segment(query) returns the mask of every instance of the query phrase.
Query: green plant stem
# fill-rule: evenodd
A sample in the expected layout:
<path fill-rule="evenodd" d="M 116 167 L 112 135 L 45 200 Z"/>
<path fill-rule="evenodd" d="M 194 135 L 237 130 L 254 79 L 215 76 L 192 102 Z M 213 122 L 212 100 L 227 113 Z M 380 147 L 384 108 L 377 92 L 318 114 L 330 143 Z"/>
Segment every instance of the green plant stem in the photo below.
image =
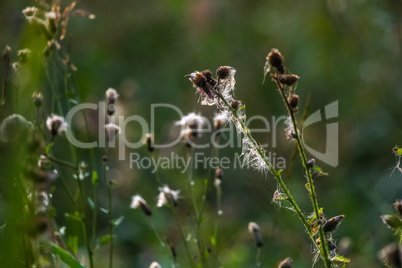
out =
<path fill-rule="evenodd" d="M 209 183 L 210 179 L 211 165 L 209 165 L 206 178 L 204 181 L 204 187 L 203 191 L 201 207 L 200 206 L 199 214 L 197 217 L 197 224 L 199 224 L 200 225 L 204 208 L 205 208 L 206 196 Z M 211 153 L 211 158 L 220 156 L 219 155 L 219 152 L 218 148 L 214 146 Z M 221 136 L 217 136 L 216 135 L 215 144 L 219 144 L 219 137 Z"/>
<path fill-rule="evenodd" d="M 85 201 L 86 203 L 84 191 L 81 179 L 80 179 L 78 170 L 77 169 L 76 175 L 76 179 L 78 186 L 78 191 L 80 192 L 81 206 L 81 210 L 82 218 L 81 225 L 85 242 L 87 250 L 90 263 L 90 267 L 92 268 L 94 267 L 93 258 L 93 252 L 91 248 L 90 241 L 87 231 L 87 222 L 85 214 Z"/>
<path fill-rule="evenodd" d="M 196 198 L 194 189 L 195 185 L 195 182 L 193 177 L 194 167 L 194 149 L 190 147 L 189 151 L 188 156 L 190 160 L 189 179 L 189 185 L 192 198 L 192 201 L 195 213 L 196 221 L 196 228 L 195 233 L 196 235 L 197 245 L 199 249 L 201 260 L 203 264 L 203 267 L 206 267 L 206 261 L 203 243 L 202 239 L 201 232 L 199 216 L 200 215 L 198 209 L 196 202 Z"/>
<path fill-rule="evenodd" d="M 104 182 L 107 190 L 108 202 L 108 218 L 110 241 L 109 264 L 109 268 L 113 268 L 113 260 L 114 240 L 113 234 L 112 203 L 112 186 L 109 182 L 107 178 L 107 174 L 108 168 L 107 162 L 104 163 L 104 168 L 103 172 Z M 108 152 L 110 139 L 108 135 L 106 133 L 107 141 L 105 145 L 105 153 L 106 161 L 108 161 Z M 106 132 L 106 128 L 105 131 Z"/>
<path fill-rule="evenodd" d="M 188 242 L 184 234 L 183 228 L 178 215 L 177 212 L 177 210 L 173 207 L 172 206 L 173 213 L 177 222 L 179 229 L 181 235 L 183 240 L 186 252 L 189 259 L 190 265 L 192 267 L 196 267 L 195 263 L 190 251 Z"/>
<path fill-rule="evenodd" d="M 308 183 L 309 190 L 309 194 L 317 221 L 320 219 L 320 215 L 317 197 L 315 191 L 312 175 L 308 166 L 307 159 L 300 133 L 298 133 L 297 124 L 295 117 L 294 112 L 290 106 L 289 102 L 287 100 L 285 93 L 285 89 L 283 85 L 279 82 L 279 78 L 277 74 L 272 76 L 277 86 L 283 100 L 290 116 L 292 121 L 293 127 L 296 133 L 295 138 L 296 139 L 299 152 L 303 165 L 307 179 Z M 325 234 L 323 230 L 321 225 L 319 225 L 319 235 L 321 243 L 321 247 L 318 247 L 326 267 L 331 267 L 331 262 L 328 255 L 328 248 Z"/>

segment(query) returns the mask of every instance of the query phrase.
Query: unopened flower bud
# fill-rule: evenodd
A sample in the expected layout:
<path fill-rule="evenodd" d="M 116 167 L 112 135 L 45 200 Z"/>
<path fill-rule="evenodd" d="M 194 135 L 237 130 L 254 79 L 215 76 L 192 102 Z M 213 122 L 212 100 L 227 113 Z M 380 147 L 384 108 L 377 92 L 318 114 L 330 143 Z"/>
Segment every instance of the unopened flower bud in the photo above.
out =
<path fill-rule="evenodd" d="M 143 211 L 146 216 L 152 216 L 152 212 L 148 206 L 145 200 L 139 195 L 136 195 L 132 197 L 132 201 L 130 206 L 132 209 L 139 208 Z"/>
<path fill-rule="evenodd" d="M 396 230 L 401 229 L 402 227 L 402 222 L 400 218 L 398 216 L 394 215 L 382 215 L 381 218 L 384 223 L 385 224 L 390 228 Z"/>
<path fill-rule="evenodd" d="M 279 82 L 288 86 L 292 86 L 293 85 L 299 80 L 299 76 L 292 74 L 288 74 L 290 75 L 281 75 L 279 78 Z"/>
<path fill-rule="evenodd" d="M 336 230 L 345 216 L 346 215 L 340 215 L 335 217 L 334 217 L 326 221 L 323 227 L 324 232 L 332 232 Z"/>
<path fill-rule="evenodd" d="M 34 92 L 32 96 L 34 104 L 35 107 L 38 108 L 41 106 L 43 99 L 43 97 L 41 93 L 40 92 L 38 93 L 39 92 Z"/>
<path fill-rule="evenodd" d="M 254 234 L 255 242 L 256 242 L 256 246 L 259 248 L 263 246 L 263 243 L 262 238 L 259 231 L 259 225 L 254 222 L 249 222 L 248 227 L 249 232 L 253 234 Z"/>
<path fill-rule="evenodd" d="M 145 136 L 145 143 L 147 146 L 147 148 L 149 152 L 153 152 L 154 150 L 154 146 L 153 135 L 149 133 L 148 132 Z"/>

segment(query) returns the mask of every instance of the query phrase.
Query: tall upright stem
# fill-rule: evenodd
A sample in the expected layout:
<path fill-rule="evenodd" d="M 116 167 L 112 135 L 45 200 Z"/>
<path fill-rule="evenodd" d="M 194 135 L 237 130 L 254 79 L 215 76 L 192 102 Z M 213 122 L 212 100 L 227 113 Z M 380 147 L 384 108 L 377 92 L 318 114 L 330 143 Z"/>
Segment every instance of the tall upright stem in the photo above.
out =
<path fill-rule="evenodd" d="M 286 98 L 284 86 L 279 82 L 279 78 L 277 74 L 272 76 L 277 86 L 283 100 L 290 116 L 295 132 L 295 138 L 297 142 L 298 149 L 303 165 L 307 179 L 308 183 L 309 190 L 309 194 L 317 221 L 317 223 L 319 218 L 320 220 L 320 215 L 318 203 L 311 172 L 308 166 L 308 162 L 304 148 L 302 144 L 302 139 L 300 134 L 297 129 L 297 123 L 294 112 Z M 325 234 L 323 230 L 321 225 L 318 225 L 321 244 L 319 248 L 322 257 L 326 267 L 331 267 L 331 262 L 328 255 L 328 248 Z"/>

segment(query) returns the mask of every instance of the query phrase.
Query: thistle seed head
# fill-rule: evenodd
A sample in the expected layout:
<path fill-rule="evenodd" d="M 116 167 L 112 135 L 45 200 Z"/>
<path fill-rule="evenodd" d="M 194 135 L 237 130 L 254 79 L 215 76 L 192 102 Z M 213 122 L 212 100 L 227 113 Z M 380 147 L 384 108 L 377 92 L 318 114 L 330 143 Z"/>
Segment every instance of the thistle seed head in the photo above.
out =
<path fill-rule="evenodd" d="M 281 54 L 278 49 L 274 48 L 269 52 L 269 53 L 267 57 L 267 61 L 268 60 L 270 65 L 273 67 L 277 68 L 282 66 L 284 61 L 284 59 L 282 55 Z"/>

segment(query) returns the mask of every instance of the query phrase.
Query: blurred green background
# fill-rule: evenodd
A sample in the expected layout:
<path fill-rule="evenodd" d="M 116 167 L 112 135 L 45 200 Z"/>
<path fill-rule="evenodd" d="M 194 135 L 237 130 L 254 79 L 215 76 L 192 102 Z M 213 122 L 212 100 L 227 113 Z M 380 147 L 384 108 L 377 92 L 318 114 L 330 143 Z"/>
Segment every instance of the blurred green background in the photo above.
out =
<path fill-rule="evenodd" d="M 394 213 L 391 204 L 398 198 L 402 198 L 402 178 L 397 171 L 390 177 L 395 160 L 391 150 L 396 144 L 402 146 L 401 88 L 402 66 L 402 2 L 398 0 L 371 1 L 367 0 L 285 1 L 193 0 L 189 1 L 177 0 L 143 1 L 135 0 L 97 1 L 83 0 L 78 3 L 78 7 L 94 13 L 97 19 L 91 20 L 80 17 L 70 18 L 67 31 L 71 36 L 71 60 L 78 69 L 76 75 L 83 102 L 97 102 L 104 99 L 106 88 L 113 87 L 120 93 L 117 115 L 139 115 L 150 121 L 151 104 L 168 103 L 179 107 L 183 113 L 199 112 L 211 119 L 217 108 L 203 107 L 197 103 L 198 97 L 184 75 L 196 70 L 215 69 L 222 65 L 236 67 L 236 97 L 245 102 L 248 116 L 259 115 L 269 118 L 285 115 L 286 111 L 273 83 L 268 80 L 262 85 L 265 57 L 271 48 L 278 48 L 284 56 L 287 69 L 301 77 L 297 89 L 303 108 L 310 93 L 311 97 L 310 113 L 334 101 L 339 101 L 339 117 L 329 122 L 339 122 L 339 165 L 335 168 L 316 161 L 330 175 L 316 179 L 316 189 L 319 201 L 327 217 L 343 214 L 347 216 L 334 236 L 338 243 L 351 243 L 344 255 L 352 259 L 349 267 L 381 267 L 377 253 L 384 246 L 399 239 L 381 222 L 380 215 Z M 280 260 L 289 256 L 294 259 L 294 267 L 310 267 L 312 262 L 311 244 L 296 214 L 284 208 L 279 209 L 270 203 L 277 186 L 271 175 L 264 176 L 253 170 L 226 170 L 223 182 L 222 216 L 219 237 L 219 259 L 225 267 L 250 267 L 254 265 L 256 253 L 252 236 L 247 231 L 248 221 L 256 221 L 260 226 L 265 244 L 263 248 L 263 267 L 274 267 Z M 130 197 L 139 192 L 154 209 L 158 192 L 155 176 L 148 170 L 130 169 L 128 161 L 117 161 L 117 153 L 115 159 L 111 160 L 111 173 L 119 184 L 114 193 L 114 215 L 125 215 L 125 220 L 117 230 L 115 267 L 147 267 L 154 260 L 169 268 L 170 262 L 167 252 L 160 248 L 145 216 L 139 211 L 129 209 Z M 34 1 L 0 1 L 0 47 L 10 46 L 15 54 L 18 49 L 44 46 L 32 40 L 40 39 L 31 29 L 21 13 L 25 7 L 35 5 Z M 304 212 L 312 213 L 300 162 L 297 158 L 287 183 Z M 177 244 L 179 259 L 184 253 L 171 213 L 163 208 L 154 210 L 155 224 L 163 237 L 168 237 Z M 191 209 L 186 175 L 177 170 L 161 170 L 159 176 L 174 189 L 182 189 L 182 207 Z M 179 117 L 173 112 L 157 112 L 154 135 L 156 142 L 168 140 L 175 133 L 171 126 Z M 307 145 L 325 152 L 325 121 L 305 131 Z M 276 148 L 267 148 L 289 162 L 294 145 L 286 139 L 283 133 L 284 124 L 278 124 Z M 65 194 L 57 182 L 53 202 L 59 211 L 70 211 L 70 204 L 65 202 Z M 214 220 L 215 198 L 211 187 L 208 197 L 208 217 L 205 224 L 206 234 Z M 20 98 L 29 99 L 33 91 L 46 88 L 46 83 L 40 80 L 21 92 Z M 142 133 L 139 125 L 131 124 L 126 135 L 129 140 L 138 141 Z M 97 267 L 106 267 L 108 246 L 96 254 Z M 262 143 L 271 143 L 273 132 L 254 136 Z M 106 216 L 99 215 L 99 233 L 107 233 Z M 32 108 L 26 105 L 18 111 L 32 121 Z M 223 149 L 220 155 L 230 157 L 241 148 Z M 196 170 L 196 180 L 201 181 L 206 175 L 206 170 Z M 64 212 L 55 217 L 60 226 L 65 225 Z M 172 149 L 185 156 L 184 144 Z M 105 193 L 100 186 L 100 205 L 105 203 Z M 127 151 L 147 155 L 146 149 Z M 102 153 L 100 149 L 96 158 L 101 159 Z M 160 151 L 163 156 L 171 151 Z M 323 263 L 318 262 L 315 267 L 321 267 Z M 81 157 L 88 158 L 84 151 Z"/>

